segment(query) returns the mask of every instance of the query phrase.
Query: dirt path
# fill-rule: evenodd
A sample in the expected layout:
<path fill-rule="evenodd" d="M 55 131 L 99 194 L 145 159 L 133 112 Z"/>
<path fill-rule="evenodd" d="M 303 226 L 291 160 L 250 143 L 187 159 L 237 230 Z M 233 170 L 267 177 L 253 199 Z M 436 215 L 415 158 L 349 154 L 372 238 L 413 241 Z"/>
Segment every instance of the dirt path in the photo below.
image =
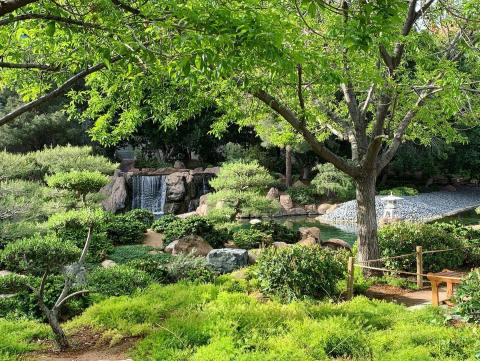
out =
<path fill-rule="evenodd" d="M 138 340 L 138 338 L 125 339 L 116 345 L 111 347 L 105 344 L 100 341 L 100 335 L 89 331 L 85 331 L 70 337 L 70 342 L 73 349 L 63 352 L 56 351 L 52 343 L 47 344 L 46 350 L 33 353 L 26 358 L 33 361 L 118 361 L 132 361 L 128 354 L 129 349 L 133 347 Z"/>

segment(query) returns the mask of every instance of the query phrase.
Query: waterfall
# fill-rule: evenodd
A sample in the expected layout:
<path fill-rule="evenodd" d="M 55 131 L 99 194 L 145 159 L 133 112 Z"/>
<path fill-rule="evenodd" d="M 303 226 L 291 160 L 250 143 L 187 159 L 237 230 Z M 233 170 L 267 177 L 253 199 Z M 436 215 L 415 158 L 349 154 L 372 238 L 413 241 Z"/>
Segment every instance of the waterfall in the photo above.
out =
<path fill-rule="evenodd" d="M 167 189 L 166 182 L 166 176 L 133 176 L 133 193 L 132 208 L 140 208 L 150 210 L 155 216 L 164 215 L 164 207 L 166 199 L 166 193 Z"/>

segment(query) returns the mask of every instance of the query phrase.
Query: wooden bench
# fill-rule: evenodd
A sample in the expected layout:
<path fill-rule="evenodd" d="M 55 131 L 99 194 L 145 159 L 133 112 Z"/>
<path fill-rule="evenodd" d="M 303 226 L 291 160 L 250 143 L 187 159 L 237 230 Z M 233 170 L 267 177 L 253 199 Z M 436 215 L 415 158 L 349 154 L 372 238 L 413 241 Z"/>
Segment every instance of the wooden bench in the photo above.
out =
<path fill-rule="evenodd" d="M 446 282 L 447 288 L 447 299 L 451 298 L 453 294 L 453 285 L 461 283 L 465 273 L 461 272 L 451 271 L 446 269 L 442 271 L 437 273 L 428 273 L 427 276 L 428 280 L 431 282 L 432 288 L 432 306 L 439 306 L 439 285 Z"/>

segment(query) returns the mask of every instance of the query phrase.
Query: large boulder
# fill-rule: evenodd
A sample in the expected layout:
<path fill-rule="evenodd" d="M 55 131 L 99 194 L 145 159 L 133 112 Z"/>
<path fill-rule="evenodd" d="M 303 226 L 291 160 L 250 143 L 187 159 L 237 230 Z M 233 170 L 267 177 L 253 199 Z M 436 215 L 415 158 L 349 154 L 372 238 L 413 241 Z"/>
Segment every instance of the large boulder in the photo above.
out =
<path fill-rule="evenodd" d="M 283 194 L 282 196 L 281 194 L 279 198 L 280 204 L 284 210 L 289 210 L 293 208 L 293 202 L 291 197 L 287 194 Z"/>
<path fill-rule="evenodd" d="M 208 205 L 206 204 L 202 204 L 196 209 L 195 213 L 198 215 L 202 216 L 206 216 L 208 213 Z"/>
<path fill-rule="evenodd" d="M 325 247 L 336 249 L 345 249 L 349 251 L 352 251 L 352 247 L 350 244 L 343 240 L 339 239 L 333 239 L 333 238 L 326 241 L 322 241 L 322 246 Z"/>
<path fill-rule="evenodd" d="M 317 209 L 318 214 L 323 215 L 328 211 L 331 206 L 332 208 L 332 204 L 328 203 L 323 203 L 318 206 Z"/>
<path fill-rule="evenodd" d="M 310 237 L 311 237 L 318 241 L 320 240 L 320 229 L 317 227 L 301 227 L 299 228 L 299 232 L 302 240 L 303 239 Z"/>
<path fill-rule="evenodd" d="M 182 254 L 190 254 L 196 256 L 205 256 L 209 254 L 213 249 L 202 237 L 195 235 L 188 235 L 181 238 L 172 242 L 165 248 L 165 252 L 169 253 L 173 255 Z"/>
<path fill-rule="evenodd" d="M 173 202 L 177 202 L 183 200 L 185 196 L 186 192 L 185 184 L 184 179 L 184 174 L 181 172 L 176 172 L 171 174 L 166 177 L 167 193 L 167 197 L 168 201 Z"/>
<path fill-rule="evenodd" d="M 228 273 L 240 268 L 247 266 L 249 259 L 247 250 L 241 249 L 235 249 L 223 248 L 221 249 L 215 249 L 209 252 L 207 256 L 207 262 L 215 268 L 218 272 L 223 273 Z"/>
<path fill-rule="evenodd" d="M 107 259 L 101 262 L 101 267 L 106 268 L 111 268 L 116 266 L 118 264 L 112 260 L 109 260 Z"/>
<path fill-rule="evenodd" d="M 266 196 L 267 199 L 274 200 L 278 200 L 280 195 L 278 189 L 274 187 L 271 187 Z"/>
<path fill-rule="evenodd" d="M 99 192 L 107 197 L 101 202 L 104 210 L 115 213 L 125 208 L 128 196 L 127 191 L 127 184 L 125 178 L 121 175 L 115 175 L 111 178 L 111 182 L 101 189 Z"/>

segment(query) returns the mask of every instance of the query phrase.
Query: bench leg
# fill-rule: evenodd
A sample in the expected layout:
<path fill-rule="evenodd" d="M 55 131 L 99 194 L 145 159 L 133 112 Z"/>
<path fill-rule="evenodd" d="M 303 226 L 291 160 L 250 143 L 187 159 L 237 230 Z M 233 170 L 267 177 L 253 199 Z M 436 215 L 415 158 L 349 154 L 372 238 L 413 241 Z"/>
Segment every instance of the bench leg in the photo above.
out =
<path fill-rule="evenodd" d="M 451 282 L 447 282 L 447 299 L 450 299 L 453 295 L 453 283 Z"/>
<path fill-rule="evenodd" d="M 432 283 L 431 281 L 432 289 L 432 305 L 435 306 L 439 306 L 439 297 L 438 286 L 437 282 L 433 281 Z"/>

